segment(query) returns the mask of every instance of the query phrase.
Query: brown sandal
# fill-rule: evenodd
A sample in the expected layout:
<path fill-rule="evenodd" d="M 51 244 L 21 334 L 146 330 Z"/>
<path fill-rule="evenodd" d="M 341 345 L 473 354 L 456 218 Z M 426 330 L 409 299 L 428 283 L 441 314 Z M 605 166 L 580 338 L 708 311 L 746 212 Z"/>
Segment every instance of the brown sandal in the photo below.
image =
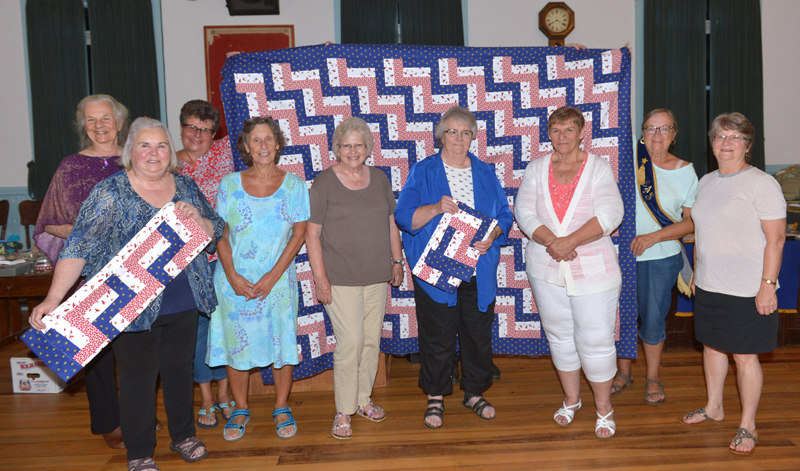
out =
<path fill-rule="evenodd" d="M 128 461 L 127 464 L 128 471 L 160 471 L 153 459 L 148 457 L 149 458 L 142 458 Z"/>
<path fill-rule="evenodd" d="M 203 442 L 194 436 L 177 443 L 171 443 L 169 446 L 171 451 L 181 454 L 181 455 L 185 462 L 190 463 L 199 461 L 207 457 L 208 453 Z M 194 451 L 201 447 L 204 448 L 203 454 L 193 458 Z"/>

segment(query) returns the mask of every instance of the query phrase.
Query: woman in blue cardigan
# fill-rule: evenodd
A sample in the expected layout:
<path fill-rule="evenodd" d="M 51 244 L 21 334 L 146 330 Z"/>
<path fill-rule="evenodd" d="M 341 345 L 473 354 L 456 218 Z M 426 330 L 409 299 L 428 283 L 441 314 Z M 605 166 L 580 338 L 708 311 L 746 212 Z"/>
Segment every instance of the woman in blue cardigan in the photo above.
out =
<path fill-rule="evenodd" d="M 400 195 L 395 212 L 396 223 L 403 232 L 404 251 L 411 266 L 416 264 L 444 213 L 457 213 L 459 209 L 455 200 L 499 221 L 486 240 L 472 244 L 480 253 L 474 277 L 468 282 L 462 282 L 455 292 L 449 293 L 414 276 L 414 286 L 421 365 L 419 385 L 428 395 L 428 406 L 424 416 L 425 426 L 439 429 L 443 424 L 443 396 L 453 393 L 451 374 L 457 337 L 462 357 L 462 376 L 461 387 L 465 392 L 462 404 L 473 409 L 478 416 L 487 420 L 495 417 L 495 409 L 481 396 L 492 384 L 491 364 L 492 360 L 491 334 L 497 285 L 496 277 L 501 245 L 505 245 L 514 219 L 506 197 L 492 167 L 469 152 L 469 147 L 477 132 L 477 120 L 470 110 L 455 105 L 443 115 L 435 130 L 435 135 L 440 152 L 428 157 L 411 168 L 406 184 Z"/>

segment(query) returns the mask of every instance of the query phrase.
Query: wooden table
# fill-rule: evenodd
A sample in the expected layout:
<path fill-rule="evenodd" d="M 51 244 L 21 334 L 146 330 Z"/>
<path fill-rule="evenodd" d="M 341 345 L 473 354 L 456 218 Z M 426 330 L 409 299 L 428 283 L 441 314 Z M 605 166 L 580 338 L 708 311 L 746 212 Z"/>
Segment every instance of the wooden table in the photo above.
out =
<path fill-rule="evenodd" d="M 0 277 L 0 348 L 15 341 L 28 327 L 27 321 L 22 322 L 20 306 L 20 298 L 25 298 L 29 313 L 47 295 L 52 279 L 52 273 L 40 274 L 20 275 L 12 277 Z"/>

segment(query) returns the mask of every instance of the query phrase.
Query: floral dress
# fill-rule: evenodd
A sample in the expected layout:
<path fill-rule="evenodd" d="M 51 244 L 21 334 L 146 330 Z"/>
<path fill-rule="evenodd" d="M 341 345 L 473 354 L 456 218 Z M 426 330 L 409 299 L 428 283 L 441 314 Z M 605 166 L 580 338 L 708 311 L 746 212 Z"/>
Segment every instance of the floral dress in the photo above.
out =
<path fill-rule="evenodd" d="M 282 275 L 265 299 L 256 298 L 249 301 L 235 293 L 228 281 L 221 265 L 216 266 L 214 282 L 219 304 L 211 315 L 206 362 L 210 367 L 228 365 L 237 370 L 248 370 L 255 367 L 294 365 L 299 363 L 296 338 L 297 334 L 298 291 L 295 267 L 293 262 Z M 273 195 L 261 198 L 248 195 L 242 186 L 241 175 L 237 172 L 223 177 L 217 196 L 216 209 L 220 216 L 227 222 L 234 266 L 237 272 L 249 281 L 255 283 L 276 264 L 291 237 L 294 223 L 308 220 L 310 213 L 308 189 L 305 182 L 294 174 L 287 173 L 283 182 Z"/>

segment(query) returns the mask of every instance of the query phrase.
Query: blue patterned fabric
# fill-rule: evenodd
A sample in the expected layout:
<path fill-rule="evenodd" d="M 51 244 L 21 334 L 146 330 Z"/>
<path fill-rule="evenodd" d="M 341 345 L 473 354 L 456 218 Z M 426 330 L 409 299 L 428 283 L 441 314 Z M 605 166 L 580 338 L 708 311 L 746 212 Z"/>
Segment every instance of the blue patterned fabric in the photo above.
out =
<path fill-rule="evenodd" d="M 88 280 L 102 269 L 136 233 L 140 231 L 159 210 L 148 203 L 138 195 L 132 187 L 125 171 L 122 170 L 97 184 L 83 204 L 70 234 L 60 254 L 60 258 L 81 258 L 87 261 L 82 273 Z M 172 202 L 184 201 L 195 206 L 202 217 L 212 220 L 214 228 L 214 239 L 205 250 L 212 253 L 216 248 L 216 242 L 223 236 L 224 222 L 211 207 L 194 181 L 188 177 L 172 174 L 177 188 Z M 185 270 L 198 308 L 203 312 L 210 312 L 217 304 L 207 257 L 202 256 L 194 259 Z M 163 292 L 126 328 L 125 332 L 147 331 L 160 313 Z"/>
<path fill-rule="evenodd" d="M 299 363 L 297 347 L 297 326 L 298 296 L 296 271 L 292 263 L 282 274 L 267 297 L 248 300 L 234 292 L 220 263 L 213 276 L 219 304 L 210 317 L 206 363 L 211 367 L 227 365 L 244 372 L 256 367 L 295 365 Z M 293 233 L 293 223 L 307 221 L 310 216 L 309 192 L 304 182 L 292 174 L 287 174 L 279 188 L 269 197 L 253 197 L 246 192 L 241 181 L 241 172 L 236 172 L 223 177 L 217 195 L 216 209 L 228 225 L 233 264 L 237 273 L 252 283 L 256 283 L 275 266 Z"/>

